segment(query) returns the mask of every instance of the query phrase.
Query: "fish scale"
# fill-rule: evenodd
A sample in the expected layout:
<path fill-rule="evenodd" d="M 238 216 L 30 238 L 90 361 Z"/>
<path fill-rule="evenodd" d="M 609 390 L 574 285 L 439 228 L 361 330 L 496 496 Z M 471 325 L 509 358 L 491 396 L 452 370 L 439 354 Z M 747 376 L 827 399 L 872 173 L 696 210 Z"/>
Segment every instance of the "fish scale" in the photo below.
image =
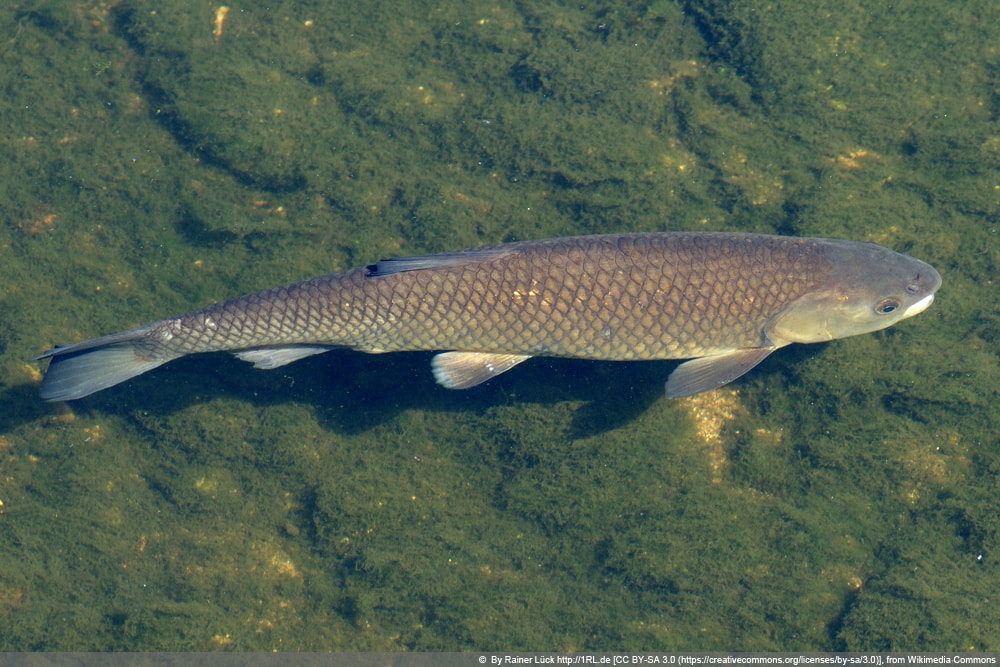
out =
<path fill-rule="evenodd" d="M 448 350 L 433 360 L 434 375 L 445 387 L 466 388 L 484 381 L 535 355 L 608 360 L 695 359 L 679 367 L 668 381 L 668 395 L 680 396 L 722 385 L 749 370 L 773 350 L 793 342 L 816 342 L 881 329 L 927 308 L 942 280 L 935 270 L 924 262 L 871 243 L 735 233 L 668 232 L 574 237 L 529 241 L 423 257 L 399 258 L 229 300 L 133 330 L 50 350 L 38 358 L 52 358 L 41 392 L 49 400 L 66 400 L 91 394 L 186 354 L 226 350 L 265 369 L 340 346 L 361 351 Z"/>
<path fill-rule="evenodd" d="M 761 287 L 749 276 L 743 289 L 718 269 L 721 260 L 697 262 L 690 257 L 664 268 L 661 256 L 680 250 L 677 238 L 638 238 L 624 237 L 631 244 L 618 248 L 623 237 L 607 237 L 599 244 L 590 239 L 567 239 L 549 246 L 523 245 L 516 254 L 435 273 L 423 271 L 396 274 L 398 281 L 388 281 L 392 276 L 360 282 L 358 300 L 372 299 L 365 291 L 389 292 L 388 309 L 401 324 L 377 339 L 377 347 L 386 350 L 425 349 L 480 349 L 499 346 L 510 352 L 572 356 L 606 359 L 632 359 L 671 354 L 683 349 L 695 352 L 709 350 L 713 345 L 758 344 L 758 329 L 781 293 L 791 299 L 814 285 L 804 274 L 783 282 L 770 299 L 740 300 L 721 305 L 728 293 L 735 297 Z M 346 332 L 346 339 L 326 341 L 364 350 L 363 332 Z M 435 305 L 433 319 L 410 306 L 431 299 Z M 610 255 L 623 255 L 623 261 L 610 265 L 598 261 Z M 677 317 L 699 311 L 703 317 Z M 610 327 L 614 336 L 601 335 L 601 331 Z M 578 244 L 582 246 L 573 251 L 561 251 Z M 685 283 L 687 291 L 671 287 Z M 702 333 L 710 338 L 690 338 Z M 643 344 L 643 353 L 633 349 Z M 784 259 L 772 255 L 771 262 Z"/>

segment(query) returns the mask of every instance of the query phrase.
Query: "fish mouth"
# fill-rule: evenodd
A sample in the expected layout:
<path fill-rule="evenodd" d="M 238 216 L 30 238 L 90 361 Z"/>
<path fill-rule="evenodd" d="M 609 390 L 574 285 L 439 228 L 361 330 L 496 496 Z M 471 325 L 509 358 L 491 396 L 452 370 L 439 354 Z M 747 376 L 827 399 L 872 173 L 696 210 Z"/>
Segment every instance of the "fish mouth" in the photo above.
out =
<path fill-rule="evenodd" d="M 928 308 L 933 302 L 934 298 L 934 294 L 929 294 L 911 305 L 903 314 L 903 318 L 907 318 L 919 314 Z"/>

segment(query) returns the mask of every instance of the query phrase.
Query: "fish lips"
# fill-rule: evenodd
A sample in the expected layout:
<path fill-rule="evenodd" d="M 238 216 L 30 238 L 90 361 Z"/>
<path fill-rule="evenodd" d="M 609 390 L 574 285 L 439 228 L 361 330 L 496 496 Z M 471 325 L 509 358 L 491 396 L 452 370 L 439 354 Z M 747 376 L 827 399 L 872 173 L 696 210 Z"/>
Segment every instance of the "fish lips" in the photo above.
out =
<path fill-rule="evenodd" d="M 929 307 L 934 302 L 934 294 L 931 293 L 911 305 L 904 311 L 902 319 L 908 318 L 921 313 Z"/>

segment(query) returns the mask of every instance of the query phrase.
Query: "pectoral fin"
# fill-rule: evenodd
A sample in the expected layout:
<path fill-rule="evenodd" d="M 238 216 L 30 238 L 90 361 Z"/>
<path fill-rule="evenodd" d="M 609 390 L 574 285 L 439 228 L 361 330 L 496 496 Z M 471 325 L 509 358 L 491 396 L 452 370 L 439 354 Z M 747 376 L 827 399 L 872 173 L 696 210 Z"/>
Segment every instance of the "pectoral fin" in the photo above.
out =
<path fill-rule="evenodd" d="M 764 347 L 735 350 L 726 354 L 699 358 L 688 361 L 677 367 L 669 377 L 666 384 L 666 394 L 668 398 L 684 397 L 720 387 L 738 378 L 760 363 L 776 348 Z"/>
<path fill-rule="evenodd" d="M 530 358 L 531 355 L 497 354 L 474 352 L 444 352 L 436 355 L 432 361 L 432 371 L 437 382 L 444 387 L 451 389 L 467 389 L 480 384 L 509 370 L 518 364 Z"/>
<path fill-rule="evenodd" d="M 257 369 L 274 369 L 306 357 L 326 352 L 335 348 L 323 346 L 311 346 L 303 345 L 281 348 L 266 347 L 233 352 L 236 357 L 244 361 L 252 362 Z"/>

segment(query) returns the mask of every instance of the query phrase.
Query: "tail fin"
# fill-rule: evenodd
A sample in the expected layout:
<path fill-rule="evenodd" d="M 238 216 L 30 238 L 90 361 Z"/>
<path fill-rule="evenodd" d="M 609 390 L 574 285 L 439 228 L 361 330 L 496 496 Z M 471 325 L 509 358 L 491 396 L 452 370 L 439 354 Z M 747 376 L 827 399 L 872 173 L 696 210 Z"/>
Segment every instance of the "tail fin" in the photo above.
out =
<path fill-rule="evenodd" d="M 40 394 L 43 399 L 50 401 L 63 401 L 81 398 L 118 384 L 155 368 L 177 357 L 152 358 L 138 354 L 137 343 L 145 337 L 150 327 L 144 327 L 67 346 L 59 346 L 42 354 L 33 360 L 51 358 L 51 362 L 41 385 Z"/>

